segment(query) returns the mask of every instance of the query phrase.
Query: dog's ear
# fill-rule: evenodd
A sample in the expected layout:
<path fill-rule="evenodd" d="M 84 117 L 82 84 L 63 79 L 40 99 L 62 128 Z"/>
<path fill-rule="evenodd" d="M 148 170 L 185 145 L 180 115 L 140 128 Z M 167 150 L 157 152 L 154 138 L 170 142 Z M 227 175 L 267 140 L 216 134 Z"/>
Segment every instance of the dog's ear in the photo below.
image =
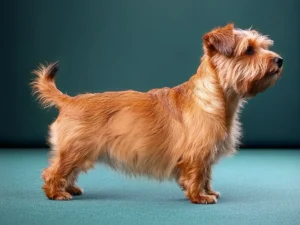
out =
<path fill-rule="evenodd" d="M 215 29 L 208 33 L 203 36 L 204 48 L 205 53 L 211 56 L 216 51 L 227 56 L 231 56 L 233 54 L 235 42 L 233 30 L 234 30 L 234 24 L 229 23 L 231 24 L 228 24 L 224 27 L 220 27 Z"/>

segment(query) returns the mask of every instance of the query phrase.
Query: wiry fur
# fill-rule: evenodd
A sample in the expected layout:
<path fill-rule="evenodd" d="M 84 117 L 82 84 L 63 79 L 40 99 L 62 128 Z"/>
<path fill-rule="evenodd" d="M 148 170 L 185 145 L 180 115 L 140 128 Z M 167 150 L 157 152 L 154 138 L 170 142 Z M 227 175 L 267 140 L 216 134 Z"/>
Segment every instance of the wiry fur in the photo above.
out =
<path fill-rule="evenodd" d="M 169 179 L 176 179 L 179 184 L 185 191 L 188 198 L 194 203 L 215 203 L 219 194 L 211 189 L 211 167 L 221 156 L 233 154 L 238 146 L 241 132 L 238 114 L 243 103 L 247 97 L 251 97 L 275 83 L 281 73 L 281 69 L 277 67 L 273 61 L 273 57 L 279 57 L 276 53 L 269 51 L 268 46 L 272 44 L 271 40 L 255 31 L 251 30 L 246 31 L 234 29 L 234 25 L 230 24 L 225 27 L 215 29 L 204 36 L 204 54 L 196 74 L 188 81 L 178 86 L 171 88 L 154 89 L 145 93 L 134 91 L 110 92 L 91 94 L 84 94 L 71 97 L 60 92 L 56 87 L 54 81 L 54 75 L 58 68 L 57 63 L 44 66 L 33 72 L 38 76 L 33 83 L 33 88 L 44 106 L 56 106 L 59 110 L 58 118 L 50 127 L 50 139 L 52 154 L 49 167 L 45 169 L 42 176 L 45 182 L 43 188 L 48 198 L 53 199 L 71 199 L 71 195 L 81 194 L 82 190 L 74 184 L 80 171 L 87 171 L 98 161 L 106 164 L 129 175 L 143 175 L 160 180 Z M 246 55 L 245 51 L 249 45 L 253 45 L 256 52 L 252 55 Z"/>

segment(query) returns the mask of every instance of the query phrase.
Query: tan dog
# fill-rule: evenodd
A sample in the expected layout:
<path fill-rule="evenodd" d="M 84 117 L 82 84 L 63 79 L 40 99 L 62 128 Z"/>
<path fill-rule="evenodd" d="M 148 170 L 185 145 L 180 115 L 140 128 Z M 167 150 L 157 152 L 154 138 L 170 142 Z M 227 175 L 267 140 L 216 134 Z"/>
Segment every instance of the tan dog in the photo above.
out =
<path fill-rule="evenodd" d="M 272 45 L 273 41 L 253 30 L 246 30 L 234 29 L 233 23 L 226 26 L 215 29 L 204 35 L 204 55 L 198 68 L 197 73 L 186 82 L 173 88 L 154 89 L 145 93 L 133 91 L 110 92 L 91 94 L 84 94 L 73 97 L 64 94 L 57 89 L 54 82 L 54 76 L 58 69 L 58 64 L 45 65 L 33 72 L 38 76 L 32 85 L 44 106 L 56 106 L 59 110 L 59 116 L 50 128 L 50 141 L 52 152 L 50 166 L 44 170 L 42 176 L 45 182 L 43 189 L 48 198 L 59 200 L 68 200 L 74 195 L 82 194 L 82 190 L 74 184 L 80 172 L 89 170 L 98 161 L 109 165 L 113 168 L 134 176 L 143 175 L 160 180 L 167 179 L 175 179 L 184 190 L 188 199 L 193 203 L 216 203 L 220 194 L 212 190 L 211 183 L 211 167 L 221 156 L 235 153 L 238 144 L 240 135 L 240 124 L 238 120 L 238 112 L 245 99 L 251 97 L 273 85 L 281 75 L 283 61 L 280 56 L 267 48 Z"/>

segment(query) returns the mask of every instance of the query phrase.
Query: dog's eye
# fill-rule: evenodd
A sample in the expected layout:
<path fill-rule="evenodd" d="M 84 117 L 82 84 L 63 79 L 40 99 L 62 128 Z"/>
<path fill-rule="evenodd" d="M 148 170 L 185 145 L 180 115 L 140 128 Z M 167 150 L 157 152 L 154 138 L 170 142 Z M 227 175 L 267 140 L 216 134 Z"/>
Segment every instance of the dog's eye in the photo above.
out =
<path fill-rule="evenodd" d="M 248 46 L 245 52 L 246 55 L 253 55 L 254 53 L 254 48 L 252 46 Z"/>

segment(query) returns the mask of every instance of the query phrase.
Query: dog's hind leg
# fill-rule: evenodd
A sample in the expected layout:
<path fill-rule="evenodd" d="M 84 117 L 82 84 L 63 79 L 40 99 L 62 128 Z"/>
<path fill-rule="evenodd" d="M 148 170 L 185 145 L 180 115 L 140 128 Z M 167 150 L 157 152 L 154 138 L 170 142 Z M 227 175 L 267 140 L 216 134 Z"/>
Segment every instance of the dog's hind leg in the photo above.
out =
<path fill-rule="evenodd" d="M 68 200 L 72 198 L 71 194 L 79 194 L 79 192 L 83 192 L 79 188 L 75 188 L 74 184 L 79 171 L 85 168 L 87 163 L 89 159 L 89 150 L 91 149 L 89 145 L 86 146 L 78 143 L 74 142 L 70 145 L 59 146 L 57 150 L 53 151 L 54 154 L 50 161 L 50 166 L 43 172 L 42 176 L 45 182 L 42 188 L 49 199 L 60 200 Z"/>
<path fill-rule="evenodd" d="M 70 200 L 72 197 L 70 193 L 66 192 L 66 187 L 68 182 L 68 178 L 76 168 L 76 159 L 73 158 L 75 157 L 66 157 L 62 156 L 60 152 L 58 156 L 54 156 L 51 160 L 51 164 L 48 168 L 43 171 L 42 176 L 45 182 L 42 188 L 49 199 L 58 200 Z"/>
<path fill-rule="evenodd" d="M 83 194 L 83 190 L 74 183 L 77 181 L 78 174 L 79 176 L 80 171 L 79 169 L 75 169 L 68 178 L 67 180 L 66 191 L 72 195 L 79 195 Z"/>

